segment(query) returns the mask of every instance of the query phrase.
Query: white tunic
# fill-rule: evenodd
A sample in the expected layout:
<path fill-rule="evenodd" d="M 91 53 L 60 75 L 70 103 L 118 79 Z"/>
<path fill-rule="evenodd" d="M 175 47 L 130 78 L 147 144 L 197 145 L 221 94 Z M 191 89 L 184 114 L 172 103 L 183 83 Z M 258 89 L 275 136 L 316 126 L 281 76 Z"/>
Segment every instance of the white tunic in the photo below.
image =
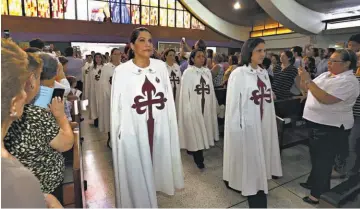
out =
<path fill-rule="evenodd" d="M 116 201 L 116 207 L 131 208 L 135 207 L 150 208 L 158 207 L 157 202 L 156 191 L 160 191 L 170 195 L 174 195 L 176 189 L 182 189 L 184 186 L 183 172 L 180 151 L 175 106 L 168 73 L 165 63 L 159 60 L 150 59 L 150 66 L 146 68 L 140 68 L 134 64 L 132 60 L 122 64 L 116 68 L 113 77 L 111 94 L 111 140 L 115 175 Z M 151 154 L 150 137 L 153 136 L 152 156 Z"/>
<path fill-rule="evenodd" d="M 110 105 L 111 89 L 112 77 L 114 72 L 114 68 L 118 67 L 111 63 L 106 63 L 108 64 L 105 64 L 101 71 L 101 74 L 99 82 L 100 94 L 98 95 L 97 96 L 99 104 L 98 108 L 99 124 L 99 130 L 102 132 L 106 133 L 110 132 Z"/>
<path fill-rule="evenodd" d="M 94 120 L 98 118 L 98 103 L 99 101 L 97 97 L 100 93 L 100 87 L 99 89 L 100 84 L 99 83 L 101 72 L 103 65 L 98 65 L 95 69 L 93 65 L 89 73 L 90 88 L 89 97 L 89 112 L 90 112 L 89 116 L 91 120 Z"/>
<path fill-rule="evenodd" d="M 82 68 L 82 74 L 83 88 L 82 99 L 85 100 L 89 98 L 90 88 L 90 74 L 89 72 L 91 71 L 93 64 L 91 63 L 86 62 Z"/>
<path fill-rule="evenodd" d="M 198 68 L 194 66 L 190 66 L 184 73 L 182 77 L 181 86 L 180 100 L 178 120 L 179 124 L 179 135 L 181 148 L 186 149 L 189 151 L 196 151 L 210 148 L 210 146 L 214 146 L 214 140 L 219 141 L 219 136 L 217 118 L 217 102 L 212 81 L 212 76 L 210 70 L 204 67 Z"/>
<path fill-rule="evenodd" d="M 178 111 L 179 105 L 180 91 L 181 73 L 179 65 L 176 64 L 176 63 L 171 66 L 167 65 L 167 67 L 169 75 L 170 80 L 172 87 L 175 103 L 176 108 L 177 112 L 177 116 L 179 113 Z"/>
<path fill-rule="evenodd" d="M 227 92 L 225 125 L 224 148 L 223 179 L 229 182 L 229 186 L 234 189 L 241 191 L 244 196 L 254 195 L 261 190 L 268 194 L 268 187 L 267 180 L 272 178 L 272 176 L 282 176 L 282 171 L 278 139 L 276 119 L 270 81 L 267 71 L 260 68 L 256 70 L 246 66 L 242 66 L 234 70 L 230 75 Z"/>

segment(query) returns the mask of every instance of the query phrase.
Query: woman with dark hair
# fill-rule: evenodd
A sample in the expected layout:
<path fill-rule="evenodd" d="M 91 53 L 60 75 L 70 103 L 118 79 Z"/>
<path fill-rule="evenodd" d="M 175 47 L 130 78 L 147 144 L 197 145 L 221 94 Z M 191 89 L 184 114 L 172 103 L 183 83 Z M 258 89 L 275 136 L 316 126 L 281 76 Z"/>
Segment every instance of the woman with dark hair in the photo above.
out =
<path fill-rule="evenodd" d="M 297 70 L 293 65 L 295 61 L 295 57 L 291 51 L 285 51 L 281 53 L 280 59 L 282 64 L 277 66 L 278 67 L 274 69 L 274 78 L 272 86 L 275 94 L 275 98 L 279 100 L 291 98 L 294 94 L 290 91 L 295 81 L 295 79 L 297 75 Z"/>
<path fill-rule="evenodd" d="M 217 102 L 210 70 L 203 66 L 205 58 L 204 51 L 201 49 L 196 49 L 191 52 L 189 60 L 190 67 L 184 72 L 181 83 L 181 87 L 179 111 L 178 117 L 180 142 L 181 148 L 188 150 L 188 153 L 193 155 L 194 161 L 199 169 L 204 169 L 205 167 L 204 163 L 203 150 L 208 149 L 212 146 L 214 146 L 214 141 L 219 141 L 219 136 L 217 118 Z"/>
<path fill-rule="evenodd" d="M 315 75 L 317 71 L 315 61 L 316 60 L 312 57 L 304 57 L 303 60 L 304 66 L 303 66 L 306 71 L 310 74 L 312 79 L 316 78 L 315 77 Z"/>
<path fill-rule="evenodd" d="M 103 57 L 100 53 L 96 53 L 94 56 L 93 65 L 92 65 L 90 70 L 89 71 L 89 81 L 90 91 L 88 97 L 89 95 L 89 116 L 91 120 L 94 120 L 94 126 L 98 128 L 98 103 L 99 101 L 97 97 L 100 93 L 99 91 L 100 89 L 99 82 L 101 74 L 101 70 L 104 66 Z"/>
<path fill-rule="evenodd" d="M 116 207 L 131 208 L 139 207 L 144 208 L 158 208 L 156 192 L 159 191 L 171 195 L 175 195 L 175 190 L 184 188 L 184 181 L 180 150 L 175 106 L 168 71 L 163 61 L 149 58 L 153 52 L 152 35 L 147 28 L 141 27 L 135 29 L 132 33 L 130 39 L 129 61 L 118 66 L 115 70 L 113 77 L 111 93 L 111 140 L 115 175 Z"/>
<path fill-rule="evenodd" d="M 212 69 L 213 65 L 213 57 L 214 53 L 212 49 L 206 49 L 207 59 L 207 66 L 206 64 L 207 68 Z"/>
<path fill-rule="evenodd" d="M 115 68 L 120 65 L 121 61 L 121 52 L 119 48 L 113 48 L 111 51 L 110 58 L 109 56 L 110 62 L 104 65 L 104 66 L 101 70 L 101 74 L 99 74 L 100 78 L 98 88 L 100 88 L 97 96 L 98 102 L 99 129 L 99 131 L 104 133 L 108 133 L 108 138 L 107 145 L 110 149 L 110 102 L 111 92 L 112 78 Z"/>
<path fill-rule="evenodd" d="M 224 148 L 223 178 L 227 186 L 233 190 L 240 191 L 243 196 L 248 196 L 249 208 L 267 208 L 268 180 L 275 176 L 282 176 L 282 171 L 279 147 L 275 112 L 273 94 L 268 74 L 266 70 L 260 67 L 265 57 L 265 44 L 264 40 L 260 38 L 250 39 L 244 43 L 241 52 L 241 65 L 231 73 L 228 83 L 226 107 L 225 125 Z"/>
<path fill-rule="evenodd" d="M 272 52 L 271 57 L 271 63 L 270 67 L 268 71 L 269 74 L 273 79 L 274 75 L 274 71 L 277 67 L 278 68 L 279 65 L 281 65 L 280 58 L 277 54 L 273 54 Z"/>
<path fill-rule="evenodd" d="M 222 86 L 227 85 L 228 80 L 231 73 L 232 72 L 237 68 L 238 64 L 238 57 L 233 55 L 229 57 L 229 65 L 230 65 L 226 71 L 225 71 L 223 79 Z"/>
<path fill-rule="evenodd" d="M 330 180 L 336 154 L 342 153 L 343 148 L 348 148 L 348 138 L 351 130 L 354 124 L 353 107 L 360 92 L 359 83 L 352 70 L 356 68 L 356 57 L 355 53 L 347 49 L 343 50 L 338 50 L 332 54 L 328 61 L 328 72 L 323 73 L 313 80 L 308 72 L 302 68 L 299 68 L 299 74 L 301 78 L 301 85 L 304 91 L 308 91 L 303 117 L 307 122 L 309 129 L 309 145 L 312 167 L 312 169 L 306 183 L 299 184 L 303 187 L 311 190 L 311 194 L 303 199 L 306 202 L 312 204 L 318 204 L 321 194 L 330 190 Z"/>
<path fill-rule="evenodd" d="M 172 87 L 173 94 L 176 108 L 177 112 L 177 116 L 179 114 L 178 112 L 179 104 L 181 80 L 181 74 L 180 67 L 175 61 L 175 55 L 176 53 L 174 49 L 166 49 L 164 53 L 164 60 L 166 64 L 168 71 L 170 80 Z"/>

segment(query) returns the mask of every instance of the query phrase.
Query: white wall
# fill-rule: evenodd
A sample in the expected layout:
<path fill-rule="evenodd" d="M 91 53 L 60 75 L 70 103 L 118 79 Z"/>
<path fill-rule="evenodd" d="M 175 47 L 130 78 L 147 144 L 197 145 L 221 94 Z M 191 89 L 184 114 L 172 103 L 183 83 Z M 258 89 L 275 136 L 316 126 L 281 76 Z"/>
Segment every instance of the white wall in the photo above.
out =
<path fill-rule="evenodd" d="M 222 54 L 223 53 L 227 55 L 228 55 L 229 49 L 228 48 L 216 47 L 216 53 Z"/>
<path fill-rule="evenodd" d="M 351 35 L 359 33 L 360 27 L 357 28 L 333 30 L 329 30 L 325 31 L 318 35 L 312 35 L 310 36 L 297 33 L 291 34 L 271 36 L 266 37 L 262 37 L 266 43 L 266 48 L 271 51 L 273 49 L 283 49 L 290 48 L 294 46 L 299 46 L 303 47 L 308 44 L 311 44 L 319 48 L 323 48 L 334 47 L 335 43 L 347 42 Z"/>
<path fill-rule="evenodd" d="M 294 46 L 305 46 L 305 45 L 310 43 L 310 36 L 294 33 L 295 34 L 278 35 L 265 37 L 261 37 L 265 40 L 267 49 L 279 49 L 290 48 Z"/>

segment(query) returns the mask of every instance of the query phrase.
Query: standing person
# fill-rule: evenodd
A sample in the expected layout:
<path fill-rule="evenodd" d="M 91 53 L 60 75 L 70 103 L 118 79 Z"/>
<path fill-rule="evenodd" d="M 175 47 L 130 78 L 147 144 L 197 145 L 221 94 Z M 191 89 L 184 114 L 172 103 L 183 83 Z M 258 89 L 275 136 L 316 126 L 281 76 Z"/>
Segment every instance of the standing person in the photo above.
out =
<path fill-rule="evenodd" d="M 316 77 L 323 73 L 328 71 L 328 61 L 331 56 L 336 50 L 333 48 L 327 48 L 326 50 L 325 48 L 324 56 L 323 58 L 318 65 L 316 69 L 316 72 L 315 77 Z"/>
<path fill-rule="evenodd" d="M 82 80 L 83 84 L 82 99 L 85 100 L 89 98 L 90 90 L 90 85 L 89 74 L 91 68 L 92 70 L 93 62 L 93 57 L 90 55 L 86 55 L 86 61 L 83 67 L 82 68 Z"/>
<path fill-rule="evenodd" d="M 238 57 L 234 55 L 229 57 L 229 62 L 230 66 L 228 68 L 225 72 L 223 78 L 222 84 L 220 85 L 224 86 L 227 85 L 228 80 L 231 73 L 237 68 L 238 64 Z"/>
<path fill-rule="evenodd" d="M 360 51 L 360 33 L 353 35 L 349 38 L 348 43 L 348 48 L 354 52 L 356 53 Z"/>
<path fill-rule="evenodd" d="M 302 48 L 299 46 L 295 46 L 290 50 L 293 52 L 295 59 L 294 66 L 295 68 L 299 68 L 301 66 L 302 58 Z"/>
<path fill-rule="evenodd" d="M 323 73 L 312 81 L 309 73 L 300 67 L 299 74 L 301 78 L 301 85 L 304 91 L 308 91 L 303 117 L 307 122 L 309 129 L 309 145 L 312 168 L 306 183 L 300 183 L 301 186 L 311 190 L 311 194 L 303 199 L 306 202 L 312 204 L 318 204 L 321 194 L 330 190 L 330 180 L 336 154 L 342 152 L 343 148 L 348 146 L 348 139 L 350 131 L 354 124 L 353 107 L 359 94 L 359 83 L 351 70 L 356 68 L 356 54 L 350 50 L 345 49 L 343 50 L 338 50 L 331 55 L 328 62 L 328 72 Z"/>
<path fill-rule="evenodd" d="M 174 99 L 177 112 L 177 116 L 179 114 L 178 110 L 179 106 L 180 90 L 181 74 L 180 67 L 179 65 L 175 63 L 175 50 L 171 49 L 169 49 L 164 52 L 164 57 L 167 67 L 169 75 L 170 80 L 172 87 Z"/>
<path fill-rule="evenodd" d="M 223 178 L 228 187 L 241 192 L 243 196 L 248 196 L 248 199 L 250 208 L 267 208 L 267 201 L 268 185 L 267 180 L 272 178 L 272 176 L 282 176 L 282 172 L 277 130 L 276 119 L 273 94 L 268 74 L 266 70 L 260 67 L 265 57 L 265 44 L 264 40 L 260 38 L 250 39 L 243 44 L 241 55 L 241 67 L 237 68 L 230 76 L 228 83 L 226 108 L 224 148 L 224 159 Z"/>
<path fill-rule="evenodd" d="M 223 56 L 220 54 L 216 54 L 213 61 L 213 68 L 211 70 L 213 80 L 213 84 L 215 88 L 223 86 L 222 85 L 222 83 L 224 75 L 224 68 L 222 62 L 223 64 Z"/>
<path fill-rule="evenodd" d="M 14 121 L 22 117 L 24 105 L 26 101 L 27 95 L 24 89 L 28 78 L 33 76 L 29 70 L 28 72 L 29 62 L 29 58 L 25 52 L 13 42 L 2 38 L 1 49 L 1 142 L 1 193 L 2 191 L 1 200 L 2 208 L 46 208 L 46 205 L 58 208 L 62 207 L 58 200 L 53 195 L 47 194 L 43 194 L 41 191 L 39 181 L 30 170 L 26 169 L 23 164 L 22 164 L 5 149 L 4 142 L 4 138 L 13 121 Z"/>
<path fill-rule="evenodd" d="M 102 58 L 102 56 L 100 53 L 96 53 L 94 57 L 93 65 L 90 70 L 89 73 L 89 82 L 90 86 L 89 91 L 90 89 L 89 96 L 89 104 L 90 114 L 89 116 L 91 120 L 94 120 L 94 123 L 95 127 L 98 127 L 98 103 L 99 101 L 97 97 L 100 93 L 99 92 L 99 81 L 101 73 L 101 70 L 104 65 Z"/>
<path fill-rule="evenodd" d="M 68 76 L 74 76 L 77 80 L 77 84 L 76 88 L 81 91 L 83 91 L 83 84 L 81 80 L 82 78 L 82 72 L 83 62 L 81 59 L 77 58 L 74 57 L 74 49 L 71 47 L 69 47 L 65 49 L 65 56 L 68 61 L 67 68 L 66 72 L 65 70 L 65 75 Z"/>
<path fill-rule="evenodd" d="M 293 66 L 295 59 L 292 52 L 290 51 L 285 51 L 281 53 L 280 59 L 282 64 L 277 66 L 275 69 L 273 69 L 274 74 L 274 78 L 272 86 L 273 86 L 273 90 L 277 99 L 279 100 L 291 98 L 294 94 L 290 91 L 296 81 L 295 78 L 297 77 L 298 73 L 297 74 L 297 69 Z M 301 92 L 297 89 L 298 93 L 300 93 Z"/>
<path fill-rule="evenodd" d="M 99 129 L 101 132 L 108 133 L 108 137 L 107 146 L 110 147 L 110 102 L 111 92 L 112 78 L 114 71 L 115 68 L 120 65 L 121 55 L 121 51 L 117 48 L 113 48 L 111 51 L 110 62 L 104 66 L 101 70 L 100 78 L 98 87 L 100 88 L 99 95 L 97 95 L 97 96 L 99 103 L 98 113 L 99 117 Z"/>
<path fill-rule="evenodd" d="M 175 190 L 184 188 L 184 181 L 180 150 L 175 106 L 168 71 L 164 62 L 160 60 L 150 59 L 153 51 L 152 36 L 148 29 L 142 27 L 134 30 L 130 36 L 131 47 L 129 61 L 118 66 L 115 70 L 113 77 L 111 95 L 111 138 L 115 177 L 116 199 L 116 207 L 131 208 L 135 207 L 148 208 L 158 208 L 156 193 L 158 191 L 171 195 L 175 195 Z"/>
<path fill-rule="evenodd" d="M 194 161 L 199 169 L 205 168 L 203 154 L 203 149 L 208 149 L 212 146 L 214 146 L 214 140 L 219 141 L 219 136 L 216 110 L 217 102 L 212 81 L 212 76 L 210 70 L 203 66 L 205 58 L 204 51 L 201 49 L 196 49 L 191 52 L 189 61 L 190 67 L 184 72 L 181 83 L 181 87 L 179 111 L 178 119 L 179 123 L 179 133 L 181 148 L 187 149 L 189 153 L 193 155 Z"/>

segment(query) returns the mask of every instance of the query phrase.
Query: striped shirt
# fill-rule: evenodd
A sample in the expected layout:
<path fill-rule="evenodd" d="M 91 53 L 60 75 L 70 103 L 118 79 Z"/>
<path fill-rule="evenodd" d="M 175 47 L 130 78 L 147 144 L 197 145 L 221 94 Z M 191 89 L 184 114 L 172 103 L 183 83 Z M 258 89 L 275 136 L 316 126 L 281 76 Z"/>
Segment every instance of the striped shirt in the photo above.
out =
<path fill-rule="evenodd" d="M 277 65 L 273 71 L 274 71 L 274 78 L 272 86 L 274 92 L 276 96 L 276 99 L 286 99 L 292 97 L 293 95 L 290 90 L 298 73 L 297 69 L 292 65 L 290 65 L 286 68 L 283 71 L 280 65 Z"/>
<path fill-rule="evenodd" d="M 353 108 L 353 112 L 354 116 L 360 117 L 360 95 L 357 99 Z M 359 81 L 359 86 L 360 84 L 360 76 L 357 76 L 357 78 Z"/>

